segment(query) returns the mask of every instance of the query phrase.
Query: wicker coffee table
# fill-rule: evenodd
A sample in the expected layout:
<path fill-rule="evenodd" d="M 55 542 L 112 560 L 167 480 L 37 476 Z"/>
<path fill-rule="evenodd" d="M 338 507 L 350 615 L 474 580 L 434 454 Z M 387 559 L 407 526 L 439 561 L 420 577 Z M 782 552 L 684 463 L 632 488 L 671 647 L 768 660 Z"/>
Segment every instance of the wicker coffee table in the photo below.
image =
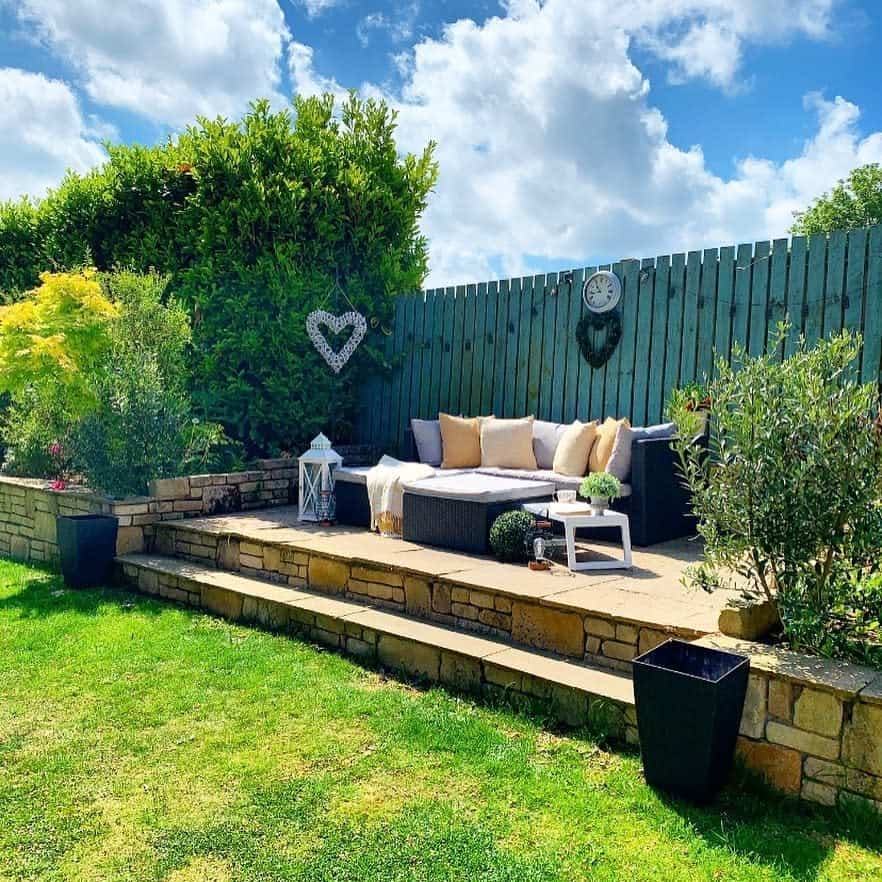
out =
<path fill-rule="evenodd" d="M 523 504 L 522 508 L 537 516 L 562 524 L 564 528 L 567 553 L 568 568 L 574 572 L 591 570 L 628 569 L 632 567 L 632 557 L 628 515 L 608 509 L 601 514 L 596 514 L 584 503 L 540 503 L 532 502 Z M 575 541 L 575 530 L 588 527 L 618 527 L 620 531 L 623 556 L 618 560 L 609 560 L 578 562 L 576 558 Z"/>
<path fill-rule="evenodd" d="M 477 554 L 485 554 L 489 552 L 488 540 L 490 527 L 497 516 L 505 511 L 521 509 L 526 502 L 552 499 L 556 486 L 549 482 L 506 478 L 470 472 L 461 474 L 440 475 L 403 485 L 403 538 L 414 543 L 430 545 Z"/>

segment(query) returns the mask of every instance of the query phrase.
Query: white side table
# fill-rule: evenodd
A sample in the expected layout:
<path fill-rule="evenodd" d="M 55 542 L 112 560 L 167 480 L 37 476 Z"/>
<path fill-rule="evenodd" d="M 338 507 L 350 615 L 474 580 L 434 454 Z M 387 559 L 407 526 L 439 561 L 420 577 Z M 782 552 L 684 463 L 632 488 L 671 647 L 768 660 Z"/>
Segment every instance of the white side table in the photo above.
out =
<path fill-rule="evenodd" d="M 537 516 L 563 524 L 565 533 L 568 568 L 574 572 L 591 570 L 630 569 L 632 565 L 632 555 L 628 515 L 608 509 L 602 514 L 594 514 L 585 503 L 541 503 L 523 503 L 523 509 Z M 587 527 L 616 527 L 620 528 L 623 557 L 617 560 L 577 562 L 575 547 L 575 530 Z"/>

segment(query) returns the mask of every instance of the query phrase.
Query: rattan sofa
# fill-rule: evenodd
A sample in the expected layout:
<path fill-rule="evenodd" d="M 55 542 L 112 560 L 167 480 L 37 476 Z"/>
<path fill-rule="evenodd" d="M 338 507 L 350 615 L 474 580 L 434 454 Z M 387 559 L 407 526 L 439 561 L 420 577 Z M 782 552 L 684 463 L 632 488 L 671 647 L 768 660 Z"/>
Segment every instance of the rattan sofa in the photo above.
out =
<path fill-rule="evenodd" d="M 644 547 L 693 534 L 695 530 L 695 520 L 690 511 L 689 497 L 678 474 L 675 455 L 668 439 L 639 439 L 632 443 L 631 480 L 622 486 L 622 495 L 613 502 L 612 508 L 629 515 L 632 544 Z M 369 527 L 370 511 L 366 487 L 367 467 L 338 469 L 336 488 L 337 519 L 340 523 L 356 526 Z M 524 478 L 553 483 L 557 489 L 577 489 L 582 480 L 542 470 L 531 472 L 511 469 L 477 468 L 469 471 L 515 478 Z M 434 506 L 438 516 L 442 514 L 439 499 L 415 503 L 420 510 L 420 517 L 432 515 L 422 512 L 422 508 Z M 586 535 L 605 538 L 605 531 L 585 531 Z M 475 546 L 483 549 L 486 543 L 482 541 Z M 405 509 L 405 524 L 409 512 Z"/>

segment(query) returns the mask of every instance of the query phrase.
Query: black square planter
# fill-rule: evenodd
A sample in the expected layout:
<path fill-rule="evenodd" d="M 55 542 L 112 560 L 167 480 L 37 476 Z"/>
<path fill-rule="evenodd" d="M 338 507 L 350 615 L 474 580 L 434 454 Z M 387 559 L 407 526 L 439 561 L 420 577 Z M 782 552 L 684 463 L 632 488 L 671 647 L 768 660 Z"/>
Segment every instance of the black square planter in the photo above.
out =
<path fill-rule="evenodd" d="M 118 522 L 115 516 L 93 514 L 95 515 L 61 516 L 57 517 L 57 540 L 63 577 L 66 585 L 77 588 L 104 585 L 109 583 L 116 551 Z"/>
<path fill-rule="evenodd" d="M 749 661 L 747 657 L 678 640 L 671 640 L 634 659 L 633 676 L 640 743 L 646 781 L 652 786 L 699 803 L 710 802 L 725 783 L 731 768 L 748 683 Z"/>

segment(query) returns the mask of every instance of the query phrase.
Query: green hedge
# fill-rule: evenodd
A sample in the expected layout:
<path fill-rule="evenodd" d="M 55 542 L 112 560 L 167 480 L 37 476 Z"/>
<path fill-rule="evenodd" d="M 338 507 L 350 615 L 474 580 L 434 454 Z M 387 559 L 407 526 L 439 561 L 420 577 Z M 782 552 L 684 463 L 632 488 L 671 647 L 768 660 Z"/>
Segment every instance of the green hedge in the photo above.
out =
<path fill-rule="evenodd" d="M 383 369 L 382 330 L 390 328 L 395 294 L 419 288 L 427 270 L 427 248 L 417 224 L 437 174 L 430 143 L 420 156 L 400 156 L 394 140 L 395 115 L 384 103 L 350 98 L 335 117 L 332 97 L 295 99 L 293 111 L 272 112 L 267 101 L 258 101 L 240 122 L 203 120 L 157 147 L 111 146 L 108 163 L 86 175 L 68 174 L 61 186 L 39 203 L 24 201 L 0 206 L 0 288 L 8 298 L 37 284 L 39 271 L 93 265 L 99 269 L 128 268 L 142 273 L 152 268 L 171 276 L 170 290 L 191 312 L 193 329 L 190 386 L 204 418 L 218 421 L 254 455 L 298 450 L 321 428 L 338 441 L 350 440 L 359 383 L 369 371 Z M 369 319 L 369 333 L 346 369 L 334 376 L 314 350 L 305 332 L 305 315 L 319 306 L 337 279 L 350 299 Z M 328 302 L 331 311 L 346 311 L 349 305 L 340 298 Z"/>

